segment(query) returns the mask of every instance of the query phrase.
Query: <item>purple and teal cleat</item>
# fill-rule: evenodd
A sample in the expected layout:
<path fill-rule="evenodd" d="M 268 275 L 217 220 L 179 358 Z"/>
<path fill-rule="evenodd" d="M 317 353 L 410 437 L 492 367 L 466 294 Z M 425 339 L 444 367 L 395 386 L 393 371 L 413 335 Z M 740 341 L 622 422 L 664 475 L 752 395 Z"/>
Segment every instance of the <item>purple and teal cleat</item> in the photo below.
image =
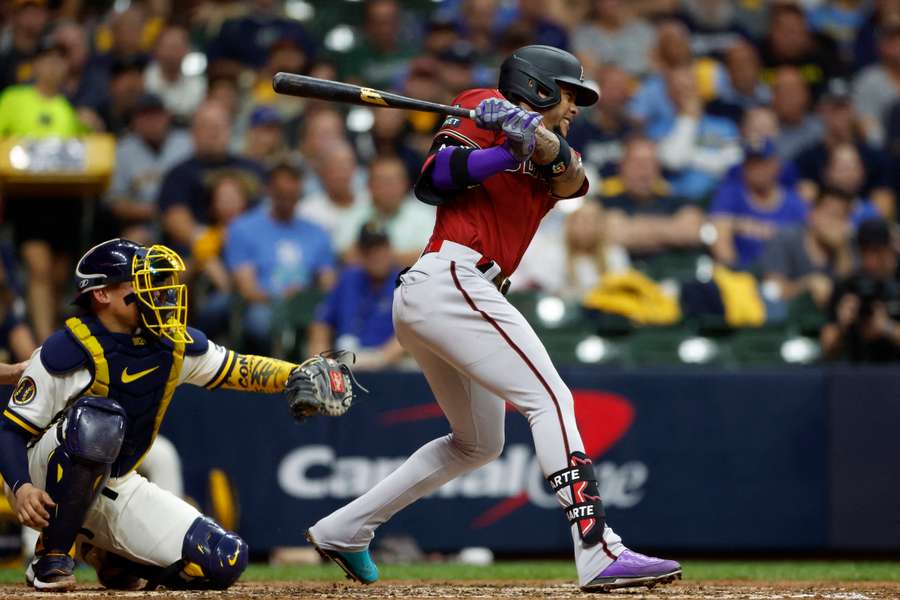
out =
<path fill-rule="evenodd" d="M 621 588 L 646 586 L 649 590 L 657 585 L 670 583 L 682 578 L 682 570 L 680 564 L 675 561 L 649 557 L 626 548 L 612 564 L 605 569 L 589 583 L 580 588 L 585 592 L 606 592 Z"/>
<path fill-rule="evenodd" d="M 306 538 L 323 558 L 334 562 L 344 570 L 348 578 L 363 584 L 371 584 L 379 579 L 379 572 L 367 549 L 360 551 L 344 551 L 330 550 L 320 547 L 309 530 L 307 531 Z"/>

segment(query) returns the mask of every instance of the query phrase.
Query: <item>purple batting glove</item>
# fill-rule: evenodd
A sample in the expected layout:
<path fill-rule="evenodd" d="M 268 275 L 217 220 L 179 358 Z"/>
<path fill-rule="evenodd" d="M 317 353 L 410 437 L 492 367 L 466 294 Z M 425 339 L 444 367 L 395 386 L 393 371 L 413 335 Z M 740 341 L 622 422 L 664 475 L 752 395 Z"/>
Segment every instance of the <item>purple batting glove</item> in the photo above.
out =
<path fill-rule="evenodd" d="M 477 126 L 484 129 L 499 131 L 507 117 L 514 111 L 521 110 L 506 100 L 501 98 L 487 98 L 479 103 L 475 110 L 475 115 L 474 119 Z"/>
<path fill-rule="evenodd" d="M 536 132 L 542 122 L 542 116 L 538 113 L 526 111 L 522 109 L 517 109 L 509 114 L 502 124 L 502 130 L 506 136 L 505 146 L 518 161 L 523 162 L 529 159 L 535 150 L 536 142 Z"/>

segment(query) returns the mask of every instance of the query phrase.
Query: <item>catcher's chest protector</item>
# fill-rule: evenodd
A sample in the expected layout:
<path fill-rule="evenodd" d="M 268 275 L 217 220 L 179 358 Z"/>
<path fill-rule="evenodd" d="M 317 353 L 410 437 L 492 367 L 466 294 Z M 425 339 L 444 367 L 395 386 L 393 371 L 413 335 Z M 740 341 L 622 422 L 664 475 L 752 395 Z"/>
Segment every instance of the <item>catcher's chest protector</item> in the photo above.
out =
<path fill-rule="evenodd" d="M 51 373 L 60 374 L 84 367 L 91 371 L 92 381 L 85 394 L 108 397 L 117 401 L 126 411 L 126 433 L 119 456 L 112 468 L 112 477 L 123 475 L 137 466 L 152 444 L 177 383 L 185 353 L 185 345 L 166 345 L 155 339 L 108 332 L 94 317 L 70 318 L 66 323 L 65 336 L 52 336 L 41 350 L 41 362 Z"/>

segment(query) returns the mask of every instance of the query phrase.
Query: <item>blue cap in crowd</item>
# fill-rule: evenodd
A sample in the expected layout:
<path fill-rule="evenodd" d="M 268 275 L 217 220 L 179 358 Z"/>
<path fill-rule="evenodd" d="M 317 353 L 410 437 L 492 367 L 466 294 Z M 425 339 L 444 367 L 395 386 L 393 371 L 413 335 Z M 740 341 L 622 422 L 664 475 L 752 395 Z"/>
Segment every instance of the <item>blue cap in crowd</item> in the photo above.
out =
<path fill-rule="evenodd" d="M 278 111 L 270 106 L 259 106 L 251 113 L 250 120 L 250 126 L 255 127 L 271 125 L 282 126 L 282 119 Z"/>
<path fill-rule="evenodd" d="M 774 140 L 770 137 L 764 137 L 747 140 L 743 143 L 743 149 L 745 160 L 754 159 L 767 159 L 775 157 L 777 154 Z"/>

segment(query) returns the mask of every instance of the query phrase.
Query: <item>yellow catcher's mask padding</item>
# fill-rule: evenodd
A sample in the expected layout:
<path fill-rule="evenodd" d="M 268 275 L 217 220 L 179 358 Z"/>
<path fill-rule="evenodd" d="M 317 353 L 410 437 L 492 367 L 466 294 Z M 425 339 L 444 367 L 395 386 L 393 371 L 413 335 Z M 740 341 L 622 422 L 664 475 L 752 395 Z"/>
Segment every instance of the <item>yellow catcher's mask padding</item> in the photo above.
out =
<path fill-rule="evenodd" d="M 176 252 L 163 245 L 153 245 L 145 251 L 136 253 L 132 263 L 133 288 L 138 301 L 143 326 L 152 333 L 178 343 L 189 343 L 193 341 L 187 330 L 187 318 L 188 310 L 187 287 L 181 280 L 181 276 L 186 270 L 183 260 Z"/>

